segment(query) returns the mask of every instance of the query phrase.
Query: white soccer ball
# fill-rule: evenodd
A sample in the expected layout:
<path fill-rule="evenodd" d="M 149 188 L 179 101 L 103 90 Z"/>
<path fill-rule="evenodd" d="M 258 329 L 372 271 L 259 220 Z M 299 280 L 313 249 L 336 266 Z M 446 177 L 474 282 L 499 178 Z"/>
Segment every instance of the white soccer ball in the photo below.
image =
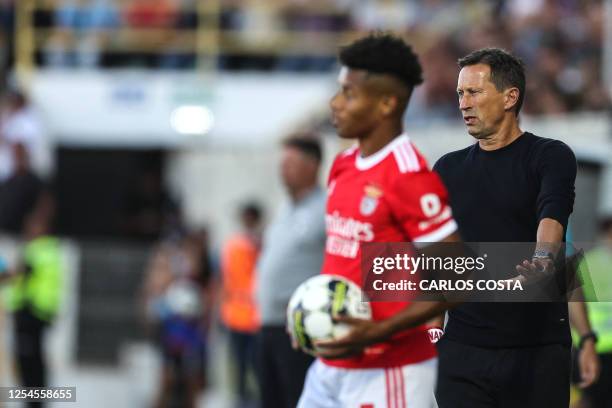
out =
<path fill-rule="evenodd" d="M 303 351 L 310 354 L 314 353 L 316 349 L 313 343 L 316 340 L 323 340 L 339 338 L 347 334 L 351 330 L 349 325 L 334 322 L 333 315 L 344 315 L 364 319 L 371 319 L 371 310 L 370 305 L 360 287 L 344 277 L 333 275 L 319 275 L 309 279 L 301 284 L 294 292 L 289 302 L 287 310 L 287 323 L 291 335 Z"/>
<path fill-rule="evenodd" d="M 201 293 L 196 285 L 188 281 L 179 280 L 171 284 L 168 288 L 165 294 L 165 302 L 170 313 L 185 318 L 196 318 L 200 316 L 202 309 Z"/>

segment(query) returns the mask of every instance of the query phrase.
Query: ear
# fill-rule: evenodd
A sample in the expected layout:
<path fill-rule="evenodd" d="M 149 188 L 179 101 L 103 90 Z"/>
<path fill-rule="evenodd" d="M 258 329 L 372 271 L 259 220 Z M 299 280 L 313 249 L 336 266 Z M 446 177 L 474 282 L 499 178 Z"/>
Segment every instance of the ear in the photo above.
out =
<path fill-rule="evenodd" d="M 510 110 L 514 108 L 518 102 L 520 93 L 519 89 L 515 87 L 513 87 L 504 91 L 504 109 L 506 110 Z"/>
<path fill-rule="evenodd" d="M 399 104 L 398 96 L 392 95 L 385 95 L 382 96 L 379 104 L 381 113 L 385 116 L 393 116 L 398 108 Z"/>

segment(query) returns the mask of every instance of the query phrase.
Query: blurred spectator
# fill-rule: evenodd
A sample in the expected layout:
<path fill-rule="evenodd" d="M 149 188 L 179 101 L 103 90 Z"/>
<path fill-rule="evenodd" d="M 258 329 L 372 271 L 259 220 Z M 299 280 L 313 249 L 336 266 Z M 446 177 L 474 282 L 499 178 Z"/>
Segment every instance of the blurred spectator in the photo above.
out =
<path fill-rule="evenodd" d="M 287 30 L 299 39 L 299 43 L 306 52 L 303 56 L 294 51 L 286 55 L 281 55 L 277 65 L 278 70 L 319 72 L 329 70 L 335 65 L 336 57 L 329 49 L 321 48 L 321 33 L 329 34 L 340 33 L 350 28 L 350 21 L 347 4 L 338 0 L 334 1 L 316 0 L 305 1 L 301 0 L 290 0 L 285 2 L 280 12 L 284 29 Z M 311 49 L 316 53 L 310 53 Z"/>
<path fill-rule="evenodd" d="M 604 26 L 603 1 L 514 0 L 483 2 L 468 0 L 422 0 L 410 2 L 395 0 L 222 0 L 219 25 L 225 31 L 221 37 L 219 65 L 221 69 L 257 70 L 326 71 L 332 68 L 335 61 L 336 47 L 355 31 L 390 30 L 406 35 L 422 55 L 431 54 L 432 65 L 424 61 L 427 82 L 435 82 L 423 88 L 412 109 L 418 111 L 417 118 L 427 124 L 430 120 L 457 118 L 457 111 L 449 111 L 449 91 L 444 86 L 449 78 L 456 75 L 455 58 L 479 48 L 493 46 L 509 49 L 524 60 L 532 80 L 528 83 L 526 103 L 523 112 L 530 115 L 610 109 L 610 97 L 604 87 L 601 70 Z M 197 28 L 201 23 L 206 30 L 209 19 L 197 17 L 195 0 L 125 0 L 123 21 L 130 29 L 127 43 L 119 45 L 129 49 L 116 58 L 122 63 L 171 68 L 190 68 L 194 66 L 196 55 L 185 49 L 184 36 L 173 28 Z M 93 0 L 92 12 L 99 17 L 83 19 L 88 23 L 75 23 L 83 8 L 79 0 L 63 0 L 56 19 L 59 26 L 79 26 L 102 27 L 117 24 L 112 0 Z M 52 45 L 66 50 L 66 35 L 61 29 Z M 88 40 L 85 35 L 79 48 L 92 51 L 100 41 Z"/>
<path fill-rule="evenodd" d="M 310 135 L 295 135 L 284 142 L 280 167 L 280 174 L 288 194 L 288 200 L 281 208 L 271 224 L 266 230 L 261 259 L 258 265 L 257 295 L 262 319 L 258 354 L 260 359 L 262 408 L 292 408 L 296 406 L 302 390 L 307 369 L 313 361 L 312 357 L 292 348 L 290 338 L 286 330 L 286 309 L 290 298 L 296 288 L 308 278 L 321 272 L 325 240 L 325 211 L 326 193 L 317 183 L 322 154 L 318 140 Z"/>
<path fill-rule="evenodd" d="M 37 113 L 30 103 L 25 94 L 17 90 L 12 90 L 7 93 L 0 118 L 0 181 L 9 177 L 15 170 L 15 161 L 13 145 L 17 143 L 21 144 L 26 148 L 29 159 L 29 164 L 34 173 L 44 175 L 50 171 L 51 163 L 51 154 L 43 125 Z"/>
<path fill-rule="evenodd" d="M 211 266 L 202 264 L 208 261 L 207 248 L 203 248 L 203 236 L 190 234 L 160 243 L 153 252 L 146 274 L 144 288 L 144 300 L 147 320 L 153 328 L 160 348 L 163 363 L 155 406 L 161 408 L 177 406 L 182 407 L 195 407 L 198 396 L 204 385 L 206 370 L 206 344 L 209 320 L 211 287 L 210 274 Z"/>
<path fill-rule="evenodd" d="M 12 157 L 14 161 L 15 168 L 9 178 L 0 183 L 0 232 L 16 235 L 22 233 L 26 218 L 30 215 L 40 201 L 43 188 L 43 182 L 32 170 L 30 166 L 28 152 L 24 145 L 20 143 L 16 143 L 11 145 L 13 152 Z"/>
<path fill-rule="evenodd" d="M 360 0 L 352 9 L 352 17 L 355 28 L 361 31 L 390 30 L 399 33 L 408 29 L 415 21 L 419 6 L 416 2 L 407 2 L 399 0 L 383 0 L 375 2 L 364 0 Z"/>
<path fill-rule="evenodd" d="M 177 16 L 177 0 L 158 0 L 154 1 L 148 0 L 129 0 L 125 6 L 123 18 L 129 27 L 138 28 L 150 28 L 167 27 L 171 26 L 176 22 Z"/>
<path fill-rule="evenodd" d="M 250 370 L 255 375 L 255 334 L 259 327 L 259 316 L 254 297 L 255 275 L 255 267 L 259 255 L 261 235 L 262 212 L 258 204 L 250 203 L 244 205 L 240 212 L 240 221 L 241 231 L 228 239 L 225 243 L 222 251 L 221 266 L 222 293 L 221 304 L 221 320 L 229 331 L 230 349 L 235 365 L 235 382 L 237 386 L 238 407 L 245 407 L 253 405 L 254 397 L 247 389 L 247 376 Z"/>
<path fill-rule="evenodd" d="M 131 60 L 130 65 L 161 66 L 171 66 L 176 63 L 173 59 L 172 43 L 178 34 L 173 30 L 179 21 L 180 13 L 180 0 L 128 0 L 123 9 L 123 20 L 126 27 L 130 29 L 130 37 L 127 45 L 133 52 L 126 57 Z"/>
<path fill-rule="evenodd" d="M 0 0 L 0 76 L 2 77 L 6 74 L 13 63 L 14 43 L 15 4 L 15 0 Z"/>
<path fill-rule="evenodd" d="M 49 385 L 47 381 L 47 370 L 44 353 L 44 334 L 45 330 L 53 320 L 58 312 L 62 296 L 61 290 L 62 284 L 62 265 L 60 245 L 58 239 L 50 235 L 51 211 L 41 208 L 41 211 L 34 212 L 27 219 L 24 235 L 25 240 L 22 263 L 18 268 L 18 272 L 7 292 L 7 307 L 14 315 L 15 348 L 20 384 L 27 387 L 44 387 Z M 35 407 L 42 406 L 40 402 L 29 402 L 28 407 Z"/>
<path fill-rule="evenodd" d="M 587 302 L 588 313 L 593 329 L 598 334 L 598 341 L 596 345 L 596 350 L 599 355 L 601 363 L 601 373 L 598 382 L 584 390 L 580 408 L 602 408 L 610 406 L 612 399 L 612 356 L 612 244 L 612 217 L 606 217 L 601 224 L 602 235 L 598 246 L 585 254 L 580 270 L 583 284 L 584 295 Z"/>
<path fill-rule="evenodd" d="M 111 35 L 110 30 L 118 27 L 120 22 L 119 13 L 115 4 L 114 0 L 61 0 L 56 9 L 54 19 L 57 30 L 48 43 L 45 50 L 46 64 L 52 67 L 76 66 L 87 67 L 93 67 L 100 64 L 101 52 L 108 43 Z"/>

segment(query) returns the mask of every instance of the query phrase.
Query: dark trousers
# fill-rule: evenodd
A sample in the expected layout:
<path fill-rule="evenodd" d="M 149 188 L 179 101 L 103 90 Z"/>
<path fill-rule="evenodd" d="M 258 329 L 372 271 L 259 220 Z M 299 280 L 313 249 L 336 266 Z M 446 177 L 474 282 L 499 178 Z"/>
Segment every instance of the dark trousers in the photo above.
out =
<path fill-rule="evenodd" d="M 314 359 L 308 355 L 292 349 L 290 339 L 283 326 L 264 326 L 259 333 L 258 350 L 262 407 L 269 408 L 295 408 L 300 397 L 302 391 L 307 370 Z"/>
<path fill-rule="evenodd" d="M 246 401 L 251 399 L 247 389 L 247 375 L 249 370 L 256 374 L 256 336 L 255 334 L 229 330 L 230 345 L 230 349 L 235 362 L 235 381 L 237 388 L 237 395 L 241 401 Z"/>
<path fill-rule="evenodd" d="M 27 309 L 17 311 L 14 315 L 15 342 L 17 362 L 19 367 L 19 373 L 21 385 L 27 387 L 42 387 L 46 386 L 46 366 L 43 354 L 43 337 L 44 329 L 47 325 L 46 321 L 41 320 L 36 317 Z M 34 402 L 29 402 L 28 407 L 40 407 L 42 404 Z"/>
<path fill-rule="evenodd" d="M 570 346 L 555 344 L 534 347 L 489 349 L 467 345 L 451 341 L 443 337 L 438 343 L 439 359 L 438 381 L 436 393 L 439 408 L 567 408 L 569 404 L 569 396 L 571 365 Z"/>

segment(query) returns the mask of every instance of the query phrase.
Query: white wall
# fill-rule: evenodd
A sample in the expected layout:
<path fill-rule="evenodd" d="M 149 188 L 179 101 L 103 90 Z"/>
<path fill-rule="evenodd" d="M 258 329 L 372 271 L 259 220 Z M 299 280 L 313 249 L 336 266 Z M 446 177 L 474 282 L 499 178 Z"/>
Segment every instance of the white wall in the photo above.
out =
<path fill-rule="evenodd" d="M 333 79 L 327 75 L 220 74 L 213 77 L 206 77 L 193 73 L 163 73 L 147 71 L 50 71 L 39 71 L 33 78 L 31 85 L 32 97 L 56 143 L 83 146 L 176 147 L 254 145 L 277 139 L 319 108 L 322 100 L 327 100 Z M 210 133 L 203 135 L 180 135 L 171 125 L 170 119 L 174 109 L 185 105 L 207 106 L 214 115 L 214 125 Z"/>

